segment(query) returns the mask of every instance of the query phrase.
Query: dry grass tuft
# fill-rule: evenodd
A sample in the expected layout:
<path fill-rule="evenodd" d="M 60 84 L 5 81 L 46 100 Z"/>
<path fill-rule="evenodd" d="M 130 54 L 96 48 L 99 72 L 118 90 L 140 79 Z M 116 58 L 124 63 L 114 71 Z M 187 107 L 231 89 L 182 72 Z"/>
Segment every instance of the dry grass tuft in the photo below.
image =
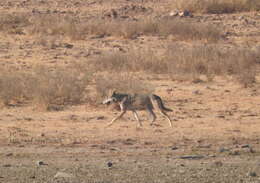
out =
<path fill-rule="evenodd" d="M 153 50 L 144 50 L 140 51 L 138 50 L 134 51 L 134 50 L 127 53 L 117 52 L 108 52 L 102 55 L 101 55 L 92 61 L 93 67 L 98 71 L 104 71 L 127 72 L 127 71 L 140 72 L 142 71 L 152 73 L 156 73 L 156 74 L 165 72 L 166 71 L 168 66 L 166 62 L 160 56 L 153 54 L 152 55 Z"/>
<path fill-rule="evenodd" d="M 16 72 L 9 71 L 3 68 L 1 68 L 0 81 L 0 97 L 1 103 L 5 105 L 5 106 L 16 105 L 25 101 L 31 98 L 30 93 L 30 89 L 28 86 L 31 81 L 32 81 L 30 75 L 30 74 L 24 72 L 18 71 L 14 71 Z"/>
<path fill-rule="evenodd" d="M 0 31 L 11 34 L 23 34 L 24 28 L 30 25 L 29 17 L 27 15 L 23 14 L 1 14 L 0 17 Z"/>
<path fill-rule="evenodd" d="M 65 68 L 57 68 L 54 70 L 50 70 L 46 68 L 42 67 L 41 68 L 37 68 L 34 74 L 36 80 L 37 86 L 33 92 L 33 98 L 37 105 L 42 106 L 47 109 L 51 109 L 53 105 L 54 106 L 58 106 L 73 105 L 81 103 L 84 99 L 85 89 L 88 83 L 89 79 L 88 74 L 80 75 L 76 70 Z"/>
<path fill-rule="evenodd" d="M 200 75 L 204 75 L 209 79 L 207 80 L 211 80 L 217 75 L 232 75 L 238 78 L 245 78 L 243 79 L 239 79 L 243 84 L 252 82 L 248 80 L 255 78 L 256 55 L 249 49 L 236 47 L 237 48 L 224 48 L 220 46 L 214 45 L 199 45 L 197 46 L 193 46 L 189 48 L 171 47 L 168 49 L 167 58 L 168 62 L 173 62 L 169 65 L 170 71 L 172 76 L 177 75 L 184 75 L 186 74 L 192 76 L 194 80 Z"/>
<path fill-rule="evenodd" d="M 22 72 L 5 71 L 1 72 L 0 86 L 1 90 L 0 94 L 0 98 L 3 104 L 7 105 L 28 102 L 32 102 L 36 104 L 36 106 L 45 109 L 51 109 L 55 106 L 59 106 L 72 105 L 78 104 L 84 101 L 85 97 L 86 88 L 90 81 L 91 77 L 91 72 L 86 72 L 81 66 L 79 70 L 77 67 L 71 68 L 65 68 L 61 67 L 50 70 L 49 68 L 41 66 L 36 68 L 31 72 L 26 73 Z"/>
<path fill-rule="evenodd" d="M 175 0 L 174 5 L 176 8 L 184 10 L 188 10 L 192 12 L 205 13 L 212 13 L 216 14 L 227 13 L 241 12 L 250 11 L 259 11 L 260 9 L 260 1 L 258 0 Z"/>

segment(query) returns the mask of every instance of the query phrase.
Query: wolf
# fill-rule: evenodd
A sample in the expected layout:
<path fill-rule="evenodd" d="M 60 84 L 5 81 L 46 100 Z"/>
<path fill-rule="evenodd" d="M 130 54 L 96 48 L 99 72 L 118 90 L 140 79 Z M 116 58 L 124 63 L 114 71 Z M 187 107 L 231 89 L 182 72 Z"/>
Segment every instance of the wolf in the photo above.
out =
<path fill-rule="evenodd" d="M 156 108 L 159 110 L 162 115 L 166 117 L 169 123 L 170 127 L 172 127 L 172 122 L 166 111 L 172 111 L 172 109 L 166 108 L 163 103 L 162 99 L 157 95 L 153 94 L 134 94 L 118 93 L 114 91 L 111 96 L 103 101 L 102 103 L 108 105 L 114 103 L 118 104 L 120 106 L 121 112 L 119 115 L 112 119 L 110 123 L 106 126 L 111 126 L 114 122 L 122 117 L 126 112 L 127 111 L 132 111 L 134 116 L 135 117 L 137 121 L 139 126 L 143 126 L 140 120 L 136 111 L 139 110 L 146 110 L 151 117 L 151 124 L 152 126 L 154 122 L 156 119 L 156 114 L 152 111 Z"/>

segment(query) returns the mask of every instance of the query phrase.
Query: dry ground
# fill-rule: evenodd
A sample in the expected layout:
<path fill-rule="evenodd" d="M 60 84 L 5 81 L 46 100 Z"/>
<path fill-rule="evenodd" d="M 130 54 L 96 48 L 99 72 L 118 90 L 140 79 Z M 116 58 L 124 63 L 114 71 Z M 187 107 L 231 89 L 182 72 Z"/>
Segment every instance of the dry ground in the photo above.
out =
<path fill-rule="evenodd" d="M 108 129 L 104 126 L 119 112 L 110 110 L 103 106 L 86 104 L 65 107 L 63 111 L 41 111 L 31 105 L 26 105 L 0 108 L 0 182 L 6 183 L 27 182 L 95 182 L 100 183 L 123 182 L 242 182 L 254 183 L 260 182 L 260 125 L 260 100 L 259 74 L 253 87 L 245 88 L 230 77 L 220 76 L 209 82 L 192 83 L 188 81 L 178 81 L 164 75 L 136 73 L 142 80 L 155 86 L 155 93 L 163 97 L 167 107 L 174 109 L 170 115 L 173 120 L 173 128 L 169 128 L 166 120 L 158 114 L 158 118 L 155 126 L 150 126 L 145 112 L 139 112 L 144 124 L 144 128 L 136 128 L 136 122 L 130 112 Z M 85 35 L 84 39 L 75 40 L 70 37 L 51 35 L 32 34 L 26 30 L 15 34 L 0 31 L 0 65 L 7 67 L 13 67 L 18 70 L 29 71 L 35 65 L 45 65 L 54 68 L 61 65 L 66 65 L 76 61 L 84 62 L 107 51 L 120 51 L 124 52 L 141 49 L 162 52 L 166 45 L 176 41 L 175 36 L 151 36 L 141 35 L 132 39 L 121 37 L 93 35 Z M 136 0 L 132 1 L 115 0 L 111 1 L 79 0 L 75 1 L 33 0 L 20 1 L 10 0 L 2 0 L 0 4 L 0 13 L 23 13 L 28 14 L 33 18 L 39 14 L 55 16 L 61 15 L 76 16 L 94 21 L 99 16 L 110 21 L 111 9 L 115 9 L 123 19 L 136 19 L 148 16 L 154 17 L 167 16 L 174 7 L 171 1 Z M 195 14 L 192 20 L 200 22 L 208 22 L 222 27 L 224 38 L 218 43 L 224 47 L 241 46 L 258 48 L 260 39 L 260 12 L 255 12 L 213 15 L 209 14 Z M 178 43 L 190 45 L 198 42 L 208 44 L 202 40 L 188 41 L 178 41 Z M 55 176 L 59 172 L 67 173 L 65 177 Z M 96 84 L 92 84 L 88 87 L 93 91 Z M 42 161 L 44 165 L 40 165 L 38 161 Z"/>

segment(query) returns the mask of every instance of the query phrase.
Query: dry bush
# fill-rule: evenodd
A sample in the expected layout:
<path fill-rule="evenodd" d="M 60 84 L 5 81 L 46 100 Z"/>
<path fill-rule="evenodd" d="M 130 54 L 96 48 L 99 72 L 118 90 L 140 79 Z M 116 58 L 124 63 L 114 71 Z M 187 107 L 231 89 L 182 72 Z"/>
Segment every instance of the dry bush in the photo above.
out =
<path fill-rule="evenodd" d="M 223 13 L 230 13 L 248 11 L 259 11 L 260 9 L 260 1 L 258 0 L 175 0 L 174 5 L 177 8 L 184 10 L 188 10 L 192 12 L 205 13 L 214 13 L 218 14 Z"/>
<path fill-rule="evenodd" d="M 139 35 L 165 36 L 173 35 L 179 40 L 204 40 L 210 42 L 216 42 L 221 39 L 221 33 L 220 29 L 210 24 L 200 23 L 196 22 L 196 23 L 188 20 L 172 19 L 152 19 L 149 18 L 135 22 L 113 22 L 101 24 L 101 26 L 106 26 L 106 35 L 120 36 L 126 38 L 133 38 Z"/>
<path fill-rule="evenodd" d="M 169 48 L 166 58 L 170 64 L 169 65 L 170 72 L 172 76 L 181 75 L 191 75 L 195 80 L 199 75 L 203 75 L 207 76 L 208 80 L 212 80 L 215 75 L 234 75 L 244 85 L 250 84 L 254 81 L 256 72 L 255 74 L 256 61 L 257 57 L 250 49 L 237 47 L 233 48 L 224 48 L 220 46 L 214 45 L 199 45 L 197 46 L 193 46 L 189 48 L 181 48 L 178 46 L 174 46 Z"/>
<path fill-rule="evenodd" d="M 202 75 L 206 76 L 208 80 L 212 80 L 217 75 L 231 75 L 238 79 L 242 84 L 246 85 L 254 82 L 255 74 L 255 67 L 259 54 L 249 49 L 240 47 L 226 48 L 220 45 L 195 45 L 191 46 L 176 44 L 168 47 L 166 51 L 160 55 L 154 51 L 150 50 L 137 50 L 126 53 L 115 52 L 104 54 L 92 61 L 92 63 L 96 71 L 105 71 L 121 73 L 128 72 L 144 72 L 156 74 L 168 74 L 173 78 L 193 79 L 192 80 L 198 79 Z"/>
<path fill-rule="evenodd" d="M 58 15 L 44 14 L 45 15 L 40 15 L 33 17 L 32 22 L 33 22 L 32 26 L 29 31 L 30 34 L 34 34 L 51 35 L 63 35 L 74 37 L 74 36 L 77 37 L 77 32 L 76 28 L 78 20 L 75 18 L 73 18 L 65 16 Z"/>
<path fill-rule="evenodd" d="M 101 75 L 97 76 L 96 79 L 96 87 L 97 101 L 101 101 L 102 100 L 109 95 L 110 92 L 116 90 L 117 92 L 128 93 L 128 94 L 141 93 L 146 94 L 151 93 L 154 91 L 154 87 L 150 84 L 134 77 L 133 75 L 124 73 L 118 73 L 120 74 Z"/>
<path fill-rule="evenodd" d="M 222 34 L 220 30 L 220 29 L 215 26 L 210 24 L 193 22 L 187 20 L 169 19 L 171 20 L 166 20 L 159 23 L 159 35 L 171 35 L 175 36 L 178 40 L 203 40 L 209 42 L 216 42 L 222 38 Z"/>
<path fill-rule="evenodd" d="M 53 106 L 58 106 L 73 105 L 83 103 L 84 99 L 85 90 L 90 80 L 90 73 L 86 73 L 78 72 L 79 71 L 72 68 L 57 68 L 50 70 L 44 67 L 40 67 L 34 70 L 34 76 L 36 85 L 32 90 L 34 102 L 39 106 L 43 107 L 46 109 L 52 109 Z"/>
<path fill-rule="evenodd" d="M 5 105 L 5 106 L 14 105 L 24 102 L 29 99 L 30 99 L 30 89 L 28 86 L 31 81 L 31 79 L 30 74 L 24 72 L 18 71 L 9 71 L 3 68 L 1 68 L 0 79 L 0 97 L 1 103 Z"/>
<path fill-rule="evenodd" d="M 76 65 L 74 66 L 65 68 L 61 67 L 50 70 L 49 68 L 42 66 L 34 68 L 32 72 L 9 71 L 3 70 L 1 71 L 0 80 L 0 99 L 3 104 L 7 105 L 28 102 L 36 103 L 38 107 L 45 109 L 52 109 L 53 106 L 59 106 L 79 104 L 85 100 L 85 96 L 86 88 L 90 81 L 91 77 L 91 72 L 83 67 L 84 66 Z"/>
<path fill-rule="evenodd" d="M 127 53 L 115 52 L 108 52 L 104 54 L 99 56 L 91 62 L 96 71 L 106 71 L 125 72 L 129 71 L 136 72 L 143 71 L 153 73 L 164 73 L 166 69 L 167 71 L 168 64 L 163 58 L 158 55 L 152 54 L 154 52 L 151 50 L 134 50 Z"/>
<path fill-rule="evenodd" d="M 133 38 L 139 35 L 158 35 L 165 36 L 172 35 L 181 40 L 203 40 L 215 42 L 221 39 L 221 31 L 217 28 L 211 24 L 197 23 L 192 22 L 188 20 L 170 19 L 154 19 L 148 18 L 143 20 L 137 21 L 130 21 L 114 20 L 110 21 L 99 19 L 88 21 L 84 21 L 79 19 L 66 17 L 66 16 L 41 15 L 34 18 L 33 22 L 34 22 L 29 32 L 32 34 L 55 35 L 56 36 L 67 36 L 75 40 L 85 39 L 86 35 L 108 36 L 123 37 L 129 39 Z"/>
<path fill-rule="evenodd" d="M 0 17 L 0 31 L 1 31 L 12 34 L 22 34 L 25 27 L 29 26 L 30 24 L 29 17 L 27 15 L 23 14 L 1 14 Z"/>

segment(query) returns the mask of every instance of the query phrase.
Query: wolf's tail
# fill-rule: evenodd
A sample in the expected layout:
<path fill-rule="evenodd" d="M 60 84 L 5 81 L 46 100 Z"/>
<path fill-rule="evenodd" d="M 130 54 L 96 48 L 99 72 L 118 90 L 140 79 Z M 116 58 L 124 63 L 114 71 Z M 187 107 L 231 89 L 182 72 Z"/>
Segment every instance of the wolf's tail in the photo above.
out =
<path fill-rule="evenodd" d="M 158 96 L 154 94 L 153 94 L 152 98 L 153 97 L 157 102 L 159 108 L 165 111 L 170 111 L 171 112 L 174 110 L 165 107 L 161 98 Z"/>

